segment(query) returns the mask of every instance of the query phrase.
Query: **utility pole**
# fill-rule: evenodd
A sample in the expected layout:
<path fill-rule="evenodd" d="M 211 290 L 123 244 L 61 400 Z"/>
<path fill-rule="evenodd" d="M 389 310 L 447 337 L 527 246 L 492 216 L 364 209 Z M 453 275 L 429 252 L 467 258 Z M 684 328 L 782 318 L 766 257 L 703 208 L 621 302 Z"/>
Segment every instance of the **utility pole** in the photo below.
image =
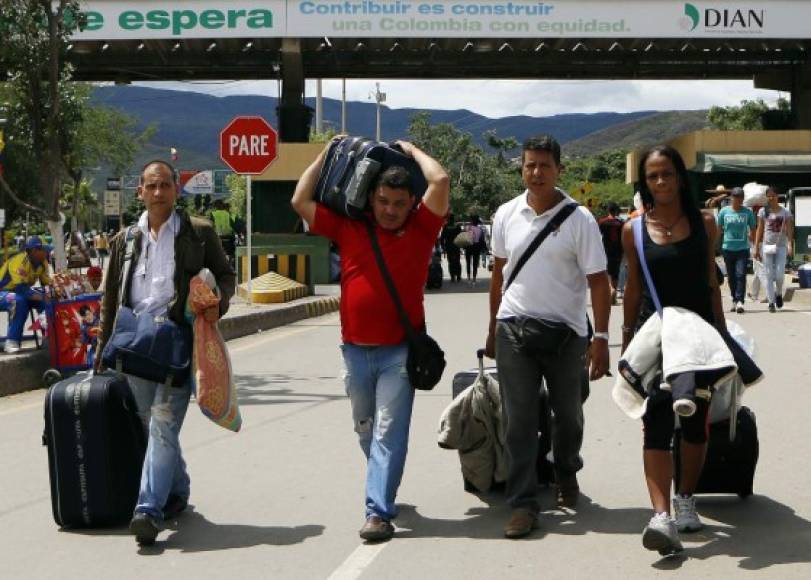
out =
<path fill-rule="evenodd" d="M 322 83 L 322 79 L 316 79 L 316 131 L 319 135 L 323 133 L 323 106 Z"/>
<path fill-rule="evenodd" d="M 376 90 L 374 96 L 376 103 L 376 140 L 379 141 L 381 140 L 381 103 L 384 103 L 386 100 L 386 94 L 380 91 L 380 83 L 376 83 Z"/>
<path fill-rule="evenodd" d="M 342 92 L 341 127 L 341 134 L 346 134 L 346 80 L 344 77 L 342 80 Z"/>

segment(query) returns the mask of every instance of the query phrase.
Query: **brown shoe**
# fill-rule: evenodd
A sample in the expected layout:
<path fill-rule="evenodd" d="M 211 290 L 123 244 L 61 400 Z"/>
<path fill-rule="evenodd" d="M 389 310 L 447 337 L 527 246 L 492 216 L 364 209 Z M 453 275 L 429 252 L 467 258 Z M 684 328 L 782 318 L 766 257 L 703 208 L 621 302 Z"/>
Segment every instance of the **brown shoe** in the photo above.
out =
<path fill-rule="evenodd" d="M 577 480 L 576 475 L 573 474 L 569 476 L 559 478 L 557 485 L 556 502 L 560 507 L 575 508 L 580 494 L 579 486 Z"/>
<path fill-rule="evenodd" d="M 388 521 L 378 516 L 369 516 L 359 532 L 360 537 L 365 540 L 372 542 L 381 542 L 391 539 L 394 533 L 394 526 Z"/>
<path fill-rule="evenodd" d="M 521 538 L 528 535 L 534 529 L 538 527 L 538 516 L 537 512 L 527 508 L 518 508 L 513 510 L 510 519 L 504 528 L 504 536 L 511 539 Z"/>

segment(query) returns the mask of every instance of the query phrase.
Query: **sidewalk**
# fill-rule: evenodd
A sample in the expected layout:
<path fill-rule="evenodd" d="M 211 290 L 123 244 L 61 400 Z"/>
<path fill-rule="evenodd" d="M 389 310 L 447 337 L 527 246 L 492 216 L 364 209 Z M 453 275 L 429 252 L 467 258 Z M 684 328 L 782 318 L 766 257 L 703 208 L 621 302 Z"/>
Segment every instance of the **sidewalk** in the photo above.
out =
<path fill-rule="evenodd" d="M 340 298 L 340 287 L 336 285 L 315 286 L 315 295 L 281 304 L 250 304 L 238 296 L 233 297 L 229 311 L 219 324 L 221 332 L 226 341 L 249 335 L 261 330 L 266 330 L 285 325 L 304 319 L 323 315 L 338 310 Z M 11 355 L 0 352 L 0 396 L 42 388 L 44 384 L 42 378 L 43 374 L 50 366 L 49 356 L 46 345 L 36 351 L 32 341 L 27 341 L 19 354 Z"/>

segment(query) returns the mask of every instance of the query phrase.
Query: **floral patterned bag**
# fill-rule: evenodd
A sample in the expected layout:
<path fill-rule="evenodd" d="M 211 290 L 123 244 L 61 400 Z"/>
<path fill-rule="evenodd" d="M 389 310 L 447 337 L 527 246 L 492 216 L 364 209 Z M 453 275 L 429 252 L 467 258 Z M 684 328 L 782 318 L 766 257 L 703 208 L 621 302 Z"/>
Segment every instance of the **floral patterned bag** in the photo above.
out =
<path fill-rule="evenodd" d="M 205 268 L 190 281 L 190 288 L 187 306 L 187 313 L 193 316 L 193 335 L 192 378 L 195 388 L 197 402 L 204 415 L 220 426 L 235 432 L 240 430 L 242 421 L 238 406 L 236 388 L 233 381 L 230 357 L 216 323 L 208 322 L 202 314 L 209 307 L 219 305 L 220 300 L 216 283 L 213 274 Z"/>

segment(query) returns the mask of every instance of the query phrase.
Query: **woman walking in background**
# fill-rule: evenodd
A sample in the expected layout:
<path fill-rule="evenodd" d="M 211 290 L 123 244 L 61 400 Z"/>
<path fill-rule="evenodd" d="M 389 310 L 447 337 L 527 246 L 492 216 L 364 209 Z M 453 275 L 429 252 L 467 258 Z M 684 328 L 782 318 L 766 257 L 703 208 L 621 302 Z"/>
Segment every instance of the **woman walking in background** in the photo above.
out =
<path fill-rule="evenodd" d="M 794 231 L 793 216 L 789 210 L 779 205 L 778 200 L 778 191 L 774 186 L 770 186 L 766 192 L 768 204 L 759 210 L 757 230 L 755 236 L 755 260 L 762 261 L 766 276 L 766 291 L 770 312 L 775 312 L 777 308 L 783 308 L 783 287 L 787 257 L 794 255 Z"/>
<path fill-rule="evenodd" d="M 466 231 L 470 232 L 471 238 L 473 243 L 465 249 L 467 281 L 472 285 L 476 284 L 481 252 L 485 244 L 484 239 L 484 231 L 481 225 L 481 221 L 478 215 L 471 215 L 471 223 L 467 226 Z"/>

